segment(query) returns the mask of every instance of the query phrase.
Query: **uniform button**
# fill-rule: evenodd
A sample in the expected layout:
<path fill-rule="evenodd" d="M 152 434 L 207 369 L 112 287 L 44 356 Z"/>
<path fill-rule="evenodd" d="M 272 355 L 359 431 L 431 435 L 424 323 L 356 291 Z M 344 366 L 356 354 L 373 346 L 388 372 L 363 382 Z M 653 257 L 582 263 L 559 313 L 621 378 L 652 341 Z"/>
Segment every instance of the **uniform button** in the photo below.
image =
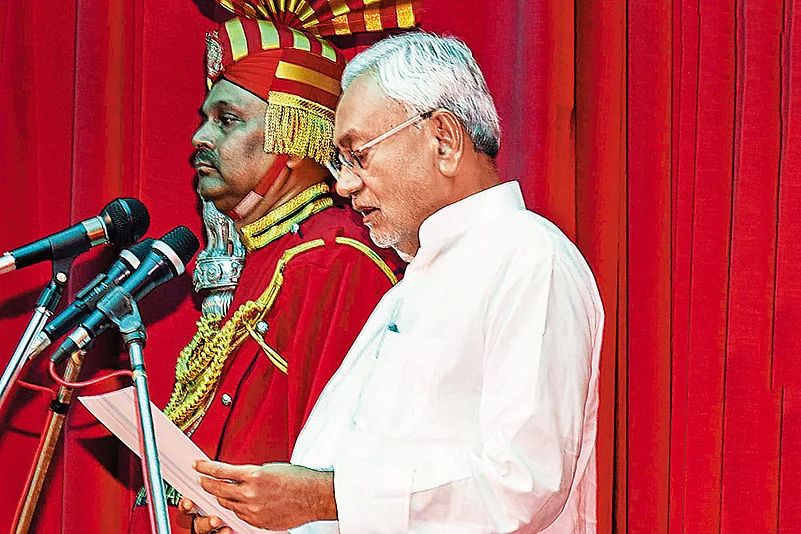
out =
<path fill-rule="evenodd" d="M 221 401 L 224 406 L 230 406 L 232 403 L 232 398 L 229 394 L 225 393 L 221 396 Z"/>
<path fill-rule="evenodd" d="M 263 335 L 264 334 L 268 331 L 269 327 L 267 323 L 263 321 L 260 321 L 256 324 L 256 328 L 259 333 Z"/>

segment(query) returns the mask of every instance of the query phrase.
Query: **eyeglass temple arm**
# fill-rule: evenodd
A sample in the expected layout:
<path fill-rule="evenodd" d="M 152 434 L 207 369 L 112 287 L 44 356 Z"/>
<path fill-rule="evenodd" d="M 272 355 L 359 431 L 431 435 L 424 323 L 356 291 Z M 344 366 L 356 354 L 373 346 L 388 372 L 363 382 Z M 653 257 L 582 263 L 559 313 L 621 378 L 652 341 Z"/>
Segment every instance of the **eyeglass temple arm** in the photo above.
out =
<path fill-rule="evenodd" d="M 367 150 L 368 149 L 409 126 L 423 119 L 430 117 L 434 110 L 425 112 L 415 116 L 400 124 L 377 137 L 362 146 L 358 150 L 352 151 L 357 154 Z"/>

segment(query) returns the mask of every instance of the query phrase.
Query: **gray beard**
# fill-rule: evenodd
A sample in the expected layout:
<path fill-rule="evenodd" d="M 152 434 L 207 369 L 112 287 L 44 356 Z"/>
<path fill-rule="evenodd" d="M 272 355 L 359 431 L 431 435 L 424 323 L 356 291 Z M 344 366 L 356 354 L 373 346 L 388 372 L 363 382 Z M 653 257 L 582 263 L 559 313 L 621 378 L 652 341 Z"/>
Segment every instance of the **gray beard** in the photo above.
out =
<path fill-rule="evenodd" d="M 381 248 L 395 248 L 399 242 L 401 235 L 397 232 L 391 232 L 380 234 L 378 234 L 371 229 L 369 231 L 371 240 L 373 241 L 375 245 Z"/>
<path fill-rule="evenodd" d="M 414 255 L 411 255 L 400 250 L 397 246 L 401 239 L 401 236 L 399 232 L 391 232 L 383 234 L 377 234 L 370 228 L 370 237 L 374 244 L 380 248 L 393 248 L 399 256 L 404 262 L 409 263 L 414 259 Z"/>

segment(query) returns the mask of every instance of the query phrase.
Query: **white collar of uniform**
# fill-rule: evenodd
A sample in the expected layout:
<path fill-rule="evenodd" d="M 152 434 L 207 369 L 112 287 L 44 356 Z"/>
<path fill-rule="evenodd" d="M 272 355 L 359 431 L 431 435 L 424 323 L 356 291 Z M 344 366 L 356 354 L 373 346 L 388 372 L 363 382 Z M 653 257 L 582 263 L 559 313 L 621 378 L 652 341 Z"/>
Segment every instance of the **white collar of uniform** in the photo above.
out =
<path fill-rule="evenodd" d="M 497 185 L 469 196 L 455 203 L 445 206 L 426 219 L 422 224 L 419 230 L 420 251 L 430 254 L 438 252 L 457 238 L 470 230 L 517 211 L 526 209 L 519 183 L 515 180 Z"/>

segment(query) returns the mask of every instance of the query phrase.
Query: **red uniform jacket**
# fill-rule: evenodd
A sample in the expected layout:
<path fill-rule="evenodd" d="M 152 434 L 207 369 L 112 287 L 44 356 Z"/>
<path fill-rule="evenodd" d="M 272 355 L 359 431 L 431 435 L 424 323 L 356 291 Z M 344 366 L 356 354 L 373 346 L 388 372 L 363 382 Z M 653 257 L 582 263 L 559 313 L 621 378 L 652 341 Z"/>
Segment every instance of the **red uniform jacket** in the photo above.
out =
<path fill-rule="evenodd" d="M 263 340 L 288 362 L 288 371 L 285 375 L 268 358 L 255 340 L 248 338 L 228 360 L 220 385 L 208 410 L 191 438 L 211 458 L 235 464 L 256 464 L 289 460 L 296 439 L 319 394 L 337 368 L 380 298 L 392 286 L 389 277 L 363 252 L 351 246 L 335 243 L 336 237 L 342 236 L 369 243 L 365 230 L 356 224 L 342 208 L 331 207 L 302 222 L 298 233 L 289 233 L 260 249 L 247 254 L 245 266 L 226 320 L 246 301 L 257 299 L 269 285 L 279 259 L 286 250 L 315 239 L 323 239 L 327 245 L 301 253 L 289 262 L 284 271 L 284 282 L 278 297 L 266 318 L 268 327 Z M 149 532 L 148 514 L 145 506 L 136 506 L 130 531 L 137 534 Z M 171 507 L 172 533 L 189 532 L 187 522 Z"/>

